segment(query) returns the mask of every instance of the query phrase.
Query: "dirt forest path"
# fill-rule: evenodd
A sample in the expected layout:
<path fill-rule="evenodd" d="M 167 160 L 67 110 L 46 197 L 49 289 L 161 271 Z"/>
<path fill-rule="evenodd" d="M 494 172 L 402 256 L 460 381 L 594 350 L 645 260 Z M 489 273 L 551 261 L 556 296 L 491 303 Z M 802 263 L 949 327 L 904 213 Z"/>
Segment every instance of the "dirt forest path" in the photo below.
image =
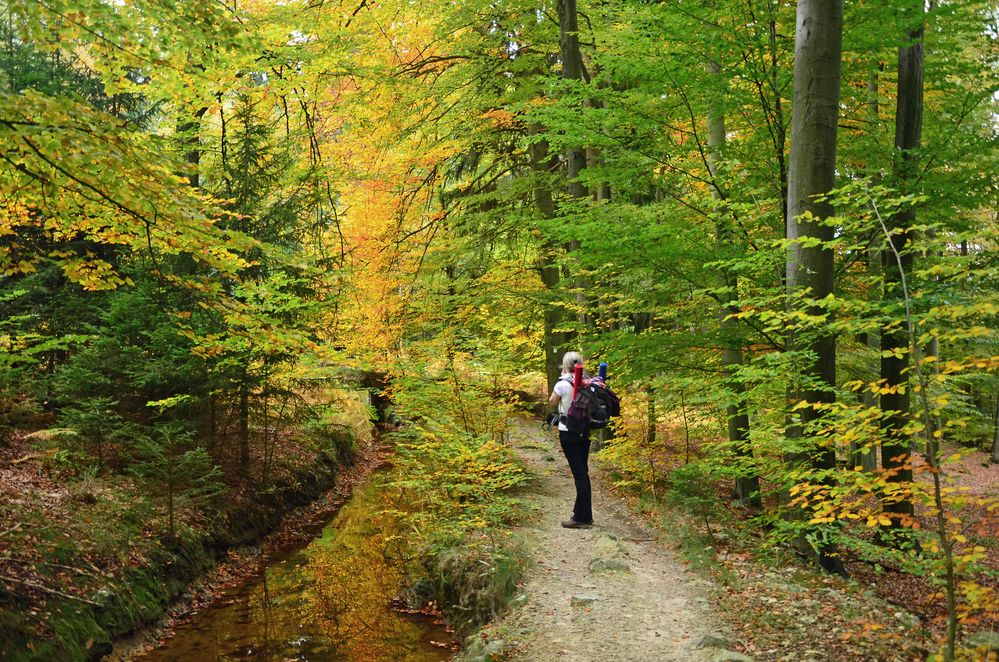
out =
<path fill-rule="evenodd" d="M 625 503 L 607 492 L 591 457 L 591 476 L 594 480 L 593 506 L 595 525 L 586 531 L 561 528 L 560 522 L 570 516 L 575 490 L 555 432 L 544 433 L 537 423 L 517 420 L 512 431 L 512 444 L 534 477 L 528 497 L 535 513 L 522 532 L 533 562 L 511 610 L 491 628 L 488 635 L 516 640 L 513 659 L 540 662 L 559 660 L 586 662 L 608 662 L 678 660 L 747 660 L 751 659 L 724 648 L 731 645 L 722 621 L 713 613 L 708 598 L 710 583 L 691 574 L 675 553 L 656 539 L 656 535 L 629 512 Z"/>

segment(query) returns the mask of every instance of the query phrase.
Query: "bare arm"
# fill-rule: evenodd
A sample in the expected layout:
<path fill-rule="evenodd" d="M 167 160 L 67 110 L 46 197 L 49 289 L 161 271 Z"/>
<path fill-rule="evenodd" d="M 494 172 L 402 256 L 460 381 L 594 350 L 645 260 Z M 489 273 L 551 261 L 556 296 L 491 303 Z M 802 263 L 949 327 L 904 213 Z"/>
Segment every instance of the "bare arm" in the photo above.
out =
<path fill-rule="evenodd" d="M 549 403 L 552 408 L 557 408 L 557 407 L 561 399 L 557 392 L 553 392 L 549 399 Z"/>

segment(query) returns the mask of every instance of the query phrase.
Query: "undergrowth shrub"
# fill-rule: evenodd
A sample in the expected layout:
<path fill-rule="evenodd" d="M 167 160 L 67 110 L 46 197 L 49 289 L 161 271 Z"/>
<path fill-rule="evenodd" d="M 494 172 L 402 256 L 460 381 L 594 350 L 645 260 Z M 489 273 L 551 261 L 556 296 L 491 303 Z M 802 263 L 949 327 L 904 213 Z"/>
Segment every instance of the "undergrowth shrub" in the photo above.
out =
<path fill-rule="evenodd" d="M 707 462 L 694 462 L 674 468 L 670 475 L 670 487 L 667 493 L 667 502 L 672 505 L 681 508 L 695 517 L 703 524 L 709 536 L 713 537 L 711 521 L 720 522 L 725 519 L 725 512 L 720 497 L 717 483 L 719 471 L 717 467 Z"/>
<path fill-rule="evenodd" d="M 61 426 L 71 433 L 60 435 L 60 439 L 64 441 L 63 449 L 85 455 L 101 469 L 110 468 L 120 469 L 128 460 L 133 440 L 140 434 L 138 426 L 126 420 L 117 413 L 118 402 L 106 397 L 85 398 L 63 409 L 60 418 Z"/>

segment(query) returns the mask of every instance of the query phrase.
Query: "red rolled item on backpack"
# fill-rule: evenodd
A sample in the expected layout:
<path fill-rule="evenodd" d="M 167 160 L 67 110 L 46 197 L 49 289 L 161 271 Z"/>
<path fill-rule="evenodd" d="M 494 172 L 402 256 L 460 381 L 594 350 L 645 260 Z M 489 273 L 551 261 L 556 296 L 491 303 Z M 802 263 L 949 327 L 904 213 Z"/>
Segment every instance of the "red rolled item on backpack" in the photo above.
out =
<path fill-rule="evenodd" d="M 573 394 L 573 400 L 575 400 L 577 396 L 579 387 L 582 382 L 583 376 L 583 366 L 577 363 L 574 367 Z"/>

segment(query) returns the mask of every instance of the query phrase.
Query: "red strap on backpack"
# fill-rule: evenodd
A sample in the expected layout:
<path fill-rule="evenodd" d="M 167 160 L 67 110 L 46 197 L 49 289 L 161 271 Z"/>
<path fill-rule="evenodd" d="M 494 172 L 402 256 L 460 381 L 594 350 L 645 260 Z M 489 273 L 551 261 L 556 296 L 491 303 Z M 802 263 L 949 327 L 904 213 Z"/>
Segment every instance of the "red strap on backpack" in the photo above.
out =
<path fill-rule="evenodd" d="M 578 394 L 578 390 L 582 382 L 583 378 L 583 366 L 577 363 L 574 367 L 573 396 L 573 400 L 574 402 Z"/>

